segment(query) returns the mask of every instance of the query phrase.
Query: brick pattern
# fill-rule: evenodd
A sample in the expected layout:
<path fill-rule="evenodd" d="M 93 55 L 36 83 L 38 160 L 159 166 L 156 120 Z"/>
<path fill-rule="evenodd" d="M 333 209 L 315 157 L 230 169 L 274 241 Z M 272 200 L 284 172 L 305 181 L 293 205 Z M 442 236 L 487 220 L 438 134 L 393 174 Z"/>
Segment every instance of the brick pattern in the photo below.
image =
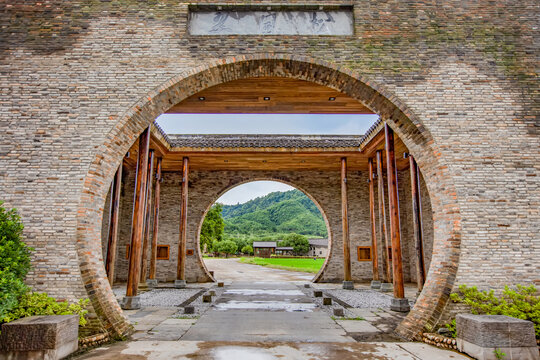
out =
<path fill-rule="evenodd" d="M 124 334 L 130 329 L 105 279 L 100 239 L 102 218 L 107 190 L 122 157 L 146 125 L 172 105 L 203 89 L 229 80 L 258 76 L 293 77 L 329 86 L 360 100 L 388 121 L 418 161 L 430 195 L 434 222 L 432 264 L 424 290 L 415 307 L 396 331 L 406 337 L 419 336 L 424 326 L 432 326 L 439 320 L 452 288 L 461 283 L 500 290 L 506 283 L 540 284 L 540 249 L 537 245 L 540 220 L 537 59 L 538 50 L 537 1 L 528 0 L 517 2 L 461 1 L 443 5 L 421 1 L 354 1 L 355 35 L 343 38 L 307 36 L 272 37 L 258 36 L 197 37 L 186 34 L 188 5 L 174 1 L 146 2 L 14 1 L 0 5 L 3 28 L 0 38 L 0 190 L 7 206 L 17 206 L 25 223 L 25 240 L 35 249 L 34 268 L 26 281 L 37 290 L 45 290 L 63 300 L 89 296 L 95 316 L 111 334 Z M 295 0 L 285 4 L 304 4 Z M 334 0 L 323 4 L 341 4 Z"/>
<path fill-rule="evenodd" d="M 200 229 L 205 214 L 218 198 L 232 188 L 247 182 L 259 180 L 277 180 L 299 188 L 311 197 L 320 209 L 327 224 L 330 236 L 330 255 L 320 273 L 313 278 L 317 282 L 339 282 L 343 280 L 343 257 L 341 215 L 340 174 L 336 172 L 299 171 L 295 172 L 273 171 L 192 171 L 190 175 L 189 193 L 187 249 L 194 249 L 194 256 L 186 256 L 186 281 L 191 282 L 205 282 L 211 280 L 198 250 Z M 170 282 L 175 280 L 178 254 L 181 186 L 181 172 L 164 172 L 161 187 L 159 245 L 170 245 L 170 259 L 157 261 L 157 280 Z M 368 201 L 367 172 L 350 172 L 348 179 L 348 188 L 352 275 L 354 281 L 368 281 L 372 279 L 372 262 L 358 262 L 357 257 L 357 246 L 371 246 Z M 405 183 L 409 175 L 408 171 L 399 172 L 402 238 L 405 281 L 416 281 L 415 264 L 414 241 L 412 229 L 410 183 Z M 116 281 L 127 282 L 128 262 L 126 255 L 126 247 L 131 242 L 131 211 L 133 199 L 134 176 L 128 176 L 122 188 L 131 190 L 122 194 L 121 204 L 120 231 L 116 269 Z M 425 196 L 424 203 L 425 255 L 427 267 L 431 256 L 433 226 L 429 198 Z M 106 231 L 103 231 L 102 245 L 106 247 Z M 104 216 L 108 216 L 107 208 Z"/>

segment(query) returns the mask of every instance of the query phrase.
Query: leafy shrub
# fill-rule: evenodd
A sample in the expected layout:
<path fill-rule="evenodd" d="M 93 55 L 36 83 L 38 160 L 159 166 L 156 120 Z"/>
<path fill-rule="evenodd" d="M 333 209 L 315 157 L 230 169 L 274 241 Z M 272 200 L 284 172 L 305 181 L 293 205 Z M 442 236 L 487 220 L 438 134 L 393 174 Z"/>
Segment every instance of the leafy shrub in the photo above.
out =
<path fill-rule="evenodd" d="M 532 285 L 527 287 L 518 284 L 515 291 L 506 286 L 500 297 L 496 297 L 493 290 L 488 292 L 484 291 L 480 291 L 475 287 L 468 287 L 465 285 L 461 285 L 458 292 L 450 295 L 452 301 L 469 305 L 473 314 L 505 315 L 520 319 L 532 321 L 534 324 L 536 337 L 540 339 L 540 296 L 537 295 L 537 289 Z"/>
<path fill-rule="evenodd" d="M 303 255 L 309 252 L 309 243 L 308 238 L 304 236 L 299 234 L 292 233 L 285 236 L 283 241 L 279 242 L 279 246 L 286 247 L 293 247 L 293 253 L 296 255 Z"/>
<path fill-rule="evenodd" d="M 249 245 L 245 245 L 241 250 L 242 253 L 247 254 L 251 254 L 251 256 L 254 252 L 253 247 Z"/>
<path fill-rule="evenodd" d="M 457 334 L 456 325 L 456 321 L 454 318 L 453 320 L 446 324 L 445 323 L 445 327 L 450 331 L 450 337 L 455 338 L 456 338 Z"/>
<path fill-rule="evenodd" d="M 236 253 L 237 249 L 237 244 L 233 241 L 229 240 L 225 240 L 225 241 L 218 242 L 217 249 L 218 252 L 228 254 L 232 254 Z"/>
<path fill-rule="evenodd" d="M 33 249 L 27 246 L 22 240 L 23 225 L 20 218 L 15 209 L 6 210 L 0 201 L 0 324 L 16 320 L 23 317 L 38 315 L 62 315 L 75 314 L 79 315 L 79 323 L 82 327 L 86 322 L 85 316 L 87 312 L 85 308 L 89 300 L 80 300 L 76 303 L 60 302 L 44 293 L 31 293 L 29 288 L 24 283 L 24 279 L 31 267 L 30 254 Z"/>
<path fill-rule="evenodd" d="M 0 202 L 0 318 L 4 317 L 16 306 L 18 298 L 25 294 L 28 290 L 23 281 L 30 268 L 30 253 L 33 249 L 29 248 L 22 240 L 23 225 L 15 209 L 7 210 L 2 206 L 3 202 Z"/>
<path fill-rule="evenodd" d="M 38 315 L 69 315 L 74 314 L 79 315 L 79 325 L 83 327 L 86 323 L 85 316 L 87 312 L 85 309 L 89 301 L 88 299 L 81 299 L 76 303 L 70 303 L 66 301 L 62 302 L 57 302 L 55 298 L 50 297 L 45 293 L 32 293 L 28 292 L 19 298 L 17 305 L 5 317 L 0 318 L 0 322 L 9 322 L 20 318 Z"/>
<path fill-rule="evenodd" d="M 4 321 L 1 320 L 9 315 L 13 308 L 17 306 L 18 300 L 23 295 L 29 291 L 28 287 L 24 284 L 22 280 L 16 277 L 13 273 L 6 271 L 0 270 L 0 323 Z"/>

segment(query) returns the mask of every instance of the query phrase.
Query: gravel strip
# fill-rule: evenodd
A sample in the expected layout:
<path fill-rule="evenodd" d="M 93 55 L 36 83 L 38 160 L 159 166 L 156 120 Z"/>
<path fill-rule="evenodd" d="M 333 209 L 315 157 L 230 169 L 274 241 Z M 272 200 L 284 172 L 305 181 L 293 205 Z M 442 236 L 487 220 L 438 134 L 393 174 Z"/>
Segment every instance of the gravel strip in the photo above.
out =
<path fill-rule="evenodd" d="M 189 289 L 191 288 L 181 289 L 161 289 L 153 289 L 139 294 L 140 297 L 141 307 L 177 307 L 201 290 L 197 288 Z M 125 295 L 125 288 L 115 288 L 113 292 L 120 303 Z"/>
<path fill-rule="evenodd" d="M 379 308 L 388 309 L 390 308 L 392 296 L 371 290 L 349 290 L 336 289 L 332 290 L 324 290 L 323 292 L 333 296 L 350 305 L 355 308 Z M 414 305 L 414 301 L 409 300 L 410 306 Z"/>

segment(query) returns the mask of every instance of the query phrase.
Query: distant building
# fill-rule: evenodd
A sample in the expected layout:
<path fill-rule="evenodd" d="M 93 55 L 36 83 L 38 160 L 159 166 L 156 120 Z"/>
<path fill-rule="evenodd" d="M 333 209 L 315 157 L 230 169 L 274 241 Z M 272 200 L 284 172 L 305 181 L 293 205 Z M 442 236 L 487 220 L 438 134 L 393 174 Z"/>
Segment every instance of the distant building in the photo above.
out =
<path fill-rule="evenodd" d="M 328 254 L 328 239 L 309 239 L 308 242 L 309 240 L 310 249 L 308 253 L 308 256 L 317 257 L 322 257 L 326 258 Z"/>
<path fill-rule="evenodd" d="M 269 257 L 273 254 L 283 256 L 289 255 L 293 255 L 293 247 L 278 247 L 276 241 L 263 241 L 259 242 L 253 242 L 254 255 L 258 257 Z M 308 239 L 310 247 L 307 256 L 314 257 L 326 257 L 328 253 L 328 239 Z"/>
<path fill-rule="evenodd" d="M 265 258 L 269 257 L 273 254 L 275 254 L 276 248 L 276 242 L 274 241 L 262 241 L 260 242 L 253 242 L 253 247 L 254 255 L 258 257 L 262 257 Z"/>

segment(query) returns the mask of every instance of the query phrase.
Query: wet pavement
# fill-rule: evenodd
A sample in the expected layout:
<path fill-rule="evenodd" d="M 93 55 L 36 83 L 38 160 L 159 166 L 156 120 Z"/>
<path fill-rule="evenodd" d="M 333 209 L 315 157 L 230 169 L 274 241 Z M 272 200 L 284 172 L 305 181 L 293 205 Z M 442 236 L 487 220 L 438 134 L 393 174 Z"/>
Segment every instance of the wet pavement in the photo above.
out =
<path fill-rule="evenodd" d="M 243 282 L 230 284 L 223 294 L 216 302 L 181 339 L 185 340 L 220 341 L 255 341 L 334 342 L 355 342 L 352 338 L 347 336 L 346 332 L 321 309 L 293 283 L 260 282 L 250 283 Z"/>
<path fill-rule="evenodd" d="M 440 349 L 421 343 L 400 342 L 391 332 L 404 315 L 379 308 L 346 308 L 346 318 L 336 318 L 332 316 L 332 307 L 322 305 L 320 298 L 313 298 L 313 289 L 303 287 L 314 275 L 238 263 L 235 259 L 212 259 L 205 264 L 215 272 L 216 278 L 226 284 L 223 289 L 215 286 L 191 284 L 189 291 L 196 289 L 202 294 L 215 293 L 211 304 L 203 303 L 200 296 L 190 304 L 200 308 L 201 317 L 189 318 L 182 315 L 183 307 L 169 305 L 160 307 L 150 306 L 134 311 L 125 312 L 136 330 L 131 340 L 101 347 L 75 358 L 100 360 L 135 359 L 168 360 L 179 359 L 252 360 L 283 359 L 412 359 L 417 360 L 468 359 L 459 353 Z M 322 286 L 327 290 L 339 288 L 340 284 Z M 173 301 L 167 304 L 177 304 Z"/>

